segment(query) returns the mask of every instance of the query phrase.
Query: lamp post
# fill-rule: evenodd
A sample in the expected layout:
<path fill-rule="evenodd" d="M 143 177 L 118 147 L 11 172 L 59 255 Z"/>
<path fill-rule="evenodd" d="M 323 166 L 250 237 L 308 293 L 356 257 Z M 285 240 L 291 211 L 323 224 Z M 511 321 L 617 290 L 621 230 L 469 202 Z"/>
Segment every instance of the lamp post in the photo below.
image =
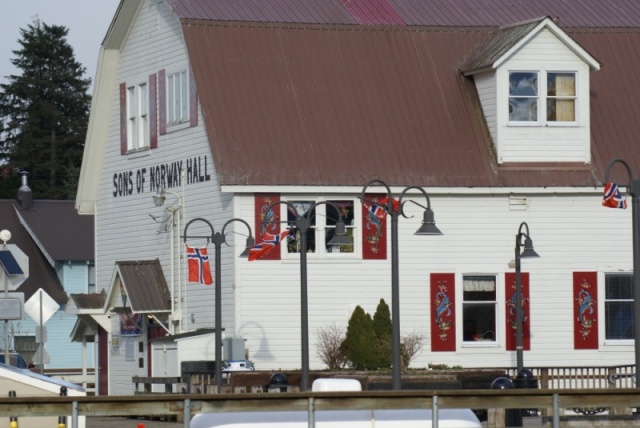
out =
<path fill-rule="evenodd" d="M 605 172 L 605 183 L 609 183 L 609 174 L 612 167 L 617 163 L 622 164 L 626 169 L 629 181 L 628 186 L 628 191 L 631 196 L 632 214 L 632 235 L 633 267 L 633 324 L 635 355 L 635 384 L 636 388 L 640 388 L 640 341 L 637 336 L 640 335 L 640 242 L 638 221 L 640 221 L 638 209 L 640 201 L 640 178 L 634 180 L 631 171 L 630 166 L 623 160 L 619 158 L 614 158 L 608 165 Z"/>
<path fill-rule="evenodd" d="M 252 234 L 251 228 L 247 222 L 238 218 L 233 218 L 227 221 L 223 226 L 220 232 L 216 232 L 210 222 L 202 218 L 194 218 L 188 222 L 185 226 L 183 237 L 185 245 L 188 239 L 204 239 L 213 243 L 215 248 L 215 285 L 215 368 L 216 392 L 220 393 L 222 385 L 222 340 L 221 336 L 222 332 L 221 299 L 221 251 L 222 245 L 226 243 L 226 229 L 232 222 L 239 222 L 245 225 L 249 232 L 246 242 L 245 251 L 241 256 L 245 254 L 247 249 L 254 245 L 254 240 Z M 203 222 L 207 224 L 211 233 L 210 235 L 188 235 L 187 231 L 190 225 L 195 222 Z"/>
<path fill-rule="evenodd" d="M 534 251 L 532 241 L 530 237 L 528 223 L 522 222 L 519 227 L 518 232 L 516 235 L 515 254 L 516 301 L 515 303 L 516 311 L 516 347 L 517 369 L 518 375 L 523 369 L 523 318 L 522 297 L 521 274 L 521 258 L 536 257 L 540 256 Z M 524 250 L 520 251 L 522 244 L 522 238 L 525 238 L 524 245 Z M 522 230 L 526 228 L 526 233 Z"/>
<path fill-rule="evenodd" d="M 171 224 L 165 225 L 165 230 L 171 232 L 170 245 L 171 261 L 170 265 L 171 285 L 171 309 L 172 319 L 175 312 L 175 304 L 176 300 L 175 293 L 175 286 L 174 263 L 175 254 L 174 243 L 175 238 L 173 228 L 177 227 L 178 232 L 181 228 L 181 219 L 182 217 L 184 189 L 182 198 L 178 193 L 167 191 L 162 187 L 159 187 L 157 193 L 152 198 L 156 207 L 163 206 L 166 199 L 167 194 L 175 196 L 178 203 L 165 208 L 170 215 Z M 183 312 L 181 295 L 182 293 L 182 280 L 181 269 L 178 270 L 179 298 L 179 312 L 181 316 L 178 322 L 179 332 L 182 331 L 182 314 Z M 170 330 L 172 334 L 175 332 L 175 324 L 176 320 L 171 320 Z"/>
<path fill-rule="evenodd" d="M 392 389 L 401 390 L 401 360 L 400 315 L 399 292 L 399 261 L 398 238 L 398 219 L 400 215 L 407 217 L 403 212 L 404 196 L 411 190 L 417 190 L 423 194 L 427 203 L 426 207 L 412 200 L 409 201 L 425 209 L 421 227 L 414 234 L 419 235 L 442 235 L 441 231 L 435 226 L 434 214 L 431 209 L 429 196 L 424 189 L 416 186 L 410 186 L 403 189 L 398 198 L 398 208 L 394 210 L 393 196 L 389 185 L 380 179 L 371 179 L 363 188 L 360 197 L 361 201 L 383 208 L 391 219 L 391 255 L 392 287 Z M 387 200 L 384 204 L 374 200 L 366 199 L 367 188 L 374 185 L 380 185 L 385 187 L 387 195 Z"/>
<path fill-rule="evenodd" d="M 334 236 L 327 244 L 332 246 L 343 245 L 352 245 L 351 241 L 346 235 L 346 227 L 339 208 L 334 203 L 327 201 L 316 202 L 303 214 L 298 213 L 295 206 L 291 203 L 287 201 L 279 201 L 271 204 L 268 209 L 270 210 L 276 205 L 280 204 L 287 205 L 296 215 L 294 222 L 295 227 L 300 233 L 300 274 L 301 296 L 301 380 L 300 388 L 302 392 L 309 390 L 309 350 L 308 325 L 307 261 L 307 234 L 312 226 L 312 222 L 311 213 L 314 212 L 316 207 L 320 205 L 329 205 L 334 207 L 338 213 L 338 222 L 336 223 Z M 264 221 L 262 225 L 263 229 L 266 224 L 274 222 Z M 286 221 L 279 221 L 280 224 Z"/>

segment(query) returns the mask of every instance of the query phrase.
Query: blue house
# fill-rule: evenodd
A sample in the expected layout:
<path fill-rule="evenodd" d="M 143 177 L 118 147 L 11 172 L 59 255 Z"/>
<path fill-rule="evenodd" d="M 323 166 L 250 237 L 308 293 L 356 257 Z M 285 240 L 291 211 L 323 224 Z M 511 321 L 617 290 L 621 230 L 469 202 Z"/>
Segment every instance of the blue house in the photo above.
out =
<path fill-rule="evenodd" d="M 39 366 L 42 361 L 45 369 L 62 369 L 94 366 L 93 347 L 71 342 L 71 335 L 77 320 L 75 315 L 64 313 L 71 293 L 91 293 L 95 285 L 93 217 L 77 215 L 73 201 L 59 200 L 33 200 L 25 174 L 16 200 L 0 200 L 0 229 L 11 231 L 11 238 L 6 244 L 14 244 L 27 255 L 29 264 L 28 278 L 15 290 L 24 294 L 24 301 L 36 306 L 36 314 L 41 300 L 51 308 L 59 307 L 42 325 L 47 328 L 44 340 L 44 352 L 40 353 L 36 331 L 39 324 L 24 310 L 22 320 L 9 321 L 6 325 L 9 330 L 9 346 L 22 353 L 26 360 Z"/>

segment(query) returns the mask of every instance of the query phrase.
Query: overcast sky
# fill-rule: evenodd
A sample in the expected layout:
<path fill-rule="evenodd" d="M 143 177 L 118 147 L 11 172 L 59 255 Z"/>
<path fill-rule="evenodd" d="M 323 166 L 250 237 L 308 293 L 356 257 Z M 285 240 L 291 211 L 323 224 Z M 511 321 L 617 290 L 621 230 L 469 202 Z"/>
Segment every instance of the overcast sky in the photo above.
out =
<path fill-rule="evenodd" d="M 36 17 L 48 25 L 59 25 L 64 26 L 68 29 L 67 42 L 73 47 L 76 60 L 88 70 L 85 76 L 94 80 L 100 46 L 119 4 L 120 0 L 27 0 L 11 1 L 7 0 L 0 12 L 0 83 L 7 83 L 6 75 L 19 74 L 10 61 L 15 57 L 13 51 L 20 47 L 17 41 L 20 37 L 20 28 L 25 29 Z"/>

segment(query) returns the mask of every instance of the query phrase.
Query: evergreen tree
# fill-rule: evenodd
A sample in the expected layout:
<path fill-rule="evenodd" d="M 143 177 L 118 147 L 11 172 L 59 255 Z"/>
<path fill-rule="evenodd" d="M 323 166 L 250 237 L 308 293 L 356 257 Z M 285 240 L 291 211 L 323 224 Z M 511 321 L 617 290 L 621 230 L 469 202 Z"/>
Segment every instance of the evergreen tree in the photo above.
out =
<path fill-rule="evenodd" d="M 392 361 L 392 321 L 389 307 L 383 299 L 381 299 L 374 314 L 373 321 L 374 329 L 377 337 L 379 354 L 379 368 L 390 368 Z"/>
<path fill-rule="evenodd" d="M 360 306 L 357 306 L 354 311 L 348 323 L 346 338 L 347 353 L 354 369 L 363 370 L 370 370 L 377 369 L 379 361 L 378 352 L 377 339 L 373 325 L 373 321 L 370 315 L 366 313 Z"/>
<path fill-rule="evenodd" d="M 63 26 L 48 25 L 36 19 L 24 29 L 20 29 L 20 49 L 14 51 L 13 65 L 22 71 L 22 75 L 8 75 L 9 84 L 0 84 L 0 159 L 11 173 L 18 175 L 20 171 L 29 171 L 29 187 L 33 190 L 33 198 L 48 199 L 67 199 L 75 197 L 89 114 L 90 98 L 88 91 L 92 80 L 83 77 L 86 71 L 75 59 L 73 48 L 65 41 L 69 30 Z"/>

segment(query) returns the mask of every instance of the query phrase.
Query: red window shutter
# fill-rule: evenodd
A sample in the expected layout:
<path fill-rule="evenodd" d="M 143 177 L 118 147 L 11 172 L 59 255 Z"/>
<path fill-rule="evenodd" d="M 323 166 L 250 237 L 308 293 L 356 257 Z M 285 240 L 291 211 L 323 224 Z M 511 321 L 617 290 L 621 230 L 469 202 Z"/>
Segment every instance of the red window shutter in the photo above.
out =
<path fill-rule="evenodd" d="M 121 83 L 119 89 L 120 123 L 120 141 L 121 155 L 126 154 L 127 150 L 127 89 L 125 83 Z"/>
<path fill-rule="evenodd" d="M 505 313 L 506 349 L 509 351 L 516 351 L 516 277 L 514 272 L 509 272 L 505 274 Z M 530 327 L 531 323 L 530 316 L 529 281 L 529 273 L 521 272 L 521 303 L 523 311 L 522 333 L 523 335 L 523 350 L 530 350 Z"/>
<path fill-rule="evenodd" d="M 362 237 L 363 259 L 368 260 L 376 260 L 374 259 L 385 260 L 387 257 L 387 230 L 386 223 L 387 215 L 386 211 L 382 208 L 366 202 L 362 202 Z M 374 201 L 378 201 L 383 198 L 387 197 L 386 195 L 372 194 L 366 194 L 365 199 Z"/>
<path fill-rule="evenodd" d="M 263 233 L 266 231 L 275 235 L 280 234 L 280 206 L 279 204 L 270 209 L 268 207 L 272 204 L 280 201 L 280 194 L 255 194 L 255 241 L 257 245 L 263 241 Z M 281 260 L 281 248 L 280 246 L 256 260 Z M 269 221 L 270 223 L 266 224 L 263 229 L 263 221 Z M 279 245 L 286 245 L 284 242 Z"/>
<path fill-rule="evenodd" d="M 154 149 L 158 147 L 158 128 L 157 105 L 157 78 L 155 73 L 149 76 L 149 110 L 148 108 L 149 121 L 148 121 L 150 129 L 149 135 L 150 139 L 150 148 Z"/>
<path fill-rule="evenodd" d="M 450 352 L 456 350 L 455 280 L 455 274 L 451 273 L 431 273 L 430 278 L 431 326 L 431 352 Z"/>
<path fill-rule="evenodd" d="M 190 112 L 190 126 L 193 127 L 198 125 L 198 99 L 195 80 L 192 70 L 190 69 L 189 75 L 190 79 L 189 90 L 190 90 L 189 99 L 190 104 L 189 108 Z"/>
<path fill-rule="evenodd" d="M 598 319 L 598 310 L 597 301 L 598 297 L 597 276 L 597 272 L 573 272 L 574 339 L 574 349 L 598 349 L 598 329 L 596 323 Z"/>
<path fill-rule="evenodd" d="M 167 116 L 166 93 L 166 71 L 163 69 L 158 72 L 158 110 L 159 132 L 160 135 L 165 135 L 167 132 L 166 128 L 167 122 Z"/>

